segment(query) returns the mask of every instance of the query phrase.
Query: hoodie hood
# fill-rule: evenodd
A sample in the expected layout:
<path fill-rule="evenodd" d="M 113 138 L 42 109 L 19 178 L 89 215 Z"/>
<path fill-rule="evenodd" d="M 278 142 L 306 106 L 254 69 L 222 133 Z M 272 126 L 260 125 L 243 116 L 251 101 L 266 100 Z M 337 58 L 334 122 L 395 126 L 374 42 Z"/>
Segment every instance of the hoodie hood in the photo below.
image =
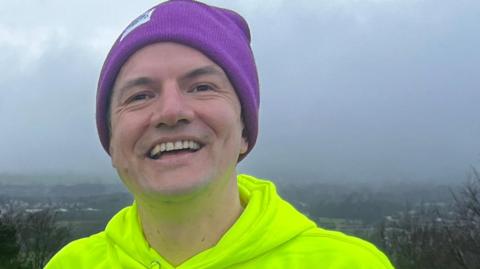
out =
<path fill-rule="evenodd" d="M 122 210 L 110 221 L 105 230 L 107 238 L 120 248 L 119 250 L 127 254 L 129 259 L 133 259 L 149 268 L 199 268 L 223 268 L 251 260 L 283 244 L 309 229 L 315 228 L 316 224 L 300 213 L 278 195 L 275 186 L 271 182 L 257 179 L 247 175 L 239 175 L 237 179 L 241 198 L 246 206 L 242 214 L 231 228 L 227 231 L 216 245 L 192 257 L 177 267 L 173 267 L 152 248 L 145 239 L 138 219 L 137 208 L 135 204 Z"/>

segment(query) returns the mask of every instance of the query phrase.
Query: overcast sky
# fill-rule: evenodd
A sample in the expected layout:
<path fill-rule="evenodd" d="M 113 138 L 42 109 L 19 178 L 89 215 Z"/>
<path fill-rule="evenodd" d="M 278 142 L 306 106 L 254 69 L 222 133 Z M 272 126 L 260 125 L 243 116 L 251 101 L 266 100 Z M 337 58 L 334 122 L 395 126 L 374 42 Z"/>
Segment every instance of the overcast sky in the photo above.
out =
<path fill-rule="evenodd" d="M 205 2 L 233 9 L 243 15 L 250 24 L 261 84 L 260 136 L 253 151 L 240 165 L 240 171 L 277 180 L 360 181 L 464 181 L 470 165 L 478 166 L 480 162 L 480 1 L 454 0 L 377 0 L 293 1 L 219 0 Z M 0 174 L 71 174 L 94 175 L 106 181 L 115 181 L 115 173 L 97 138 L 94 115 L 96 85 L 102 62 L 114 40 L 128 23 L 158 1 L 120 1 L 0 0 L 0 151 Z"/>

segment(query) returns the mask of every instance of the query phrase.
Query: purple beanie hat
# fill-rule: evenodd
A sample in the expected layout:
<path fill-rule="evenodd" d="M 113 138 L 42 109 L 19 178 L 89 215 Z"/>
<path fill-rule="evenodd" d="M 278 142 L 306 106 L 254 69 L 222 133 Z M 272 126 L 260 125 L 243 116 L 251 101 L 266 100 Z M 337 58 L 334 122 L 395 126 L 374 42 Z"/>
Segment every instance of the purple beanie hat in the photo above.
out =
<path fill-rule="evenodd" d="M 250 32 L 247 22 L 238 14 L 230 10 L 211 6 L 191 0 L 170 0 L 152 8 L 130 23 L 113 45 L 103 65 L 98 84 L 96 104 L 96 118 L 97 128 L 101 143 L 106 152 L 109 153 L 110 136 L 107 116 L 110 104 L 110 98 L 116 78 L 123 64 L 138 50 L 148 45 L 159 42 L 176 42 L 193 48 L 201 52 L 222 68 L 232 84 L 241 103 L 243 120 L 246 128 L 245 132 L 249 145 L 248 151 L 239 158 L 242 159 L 248 154 L 255 144 L 258 131 L 259 85 L 257 72 L 253 54 L 250 45 Z"/>

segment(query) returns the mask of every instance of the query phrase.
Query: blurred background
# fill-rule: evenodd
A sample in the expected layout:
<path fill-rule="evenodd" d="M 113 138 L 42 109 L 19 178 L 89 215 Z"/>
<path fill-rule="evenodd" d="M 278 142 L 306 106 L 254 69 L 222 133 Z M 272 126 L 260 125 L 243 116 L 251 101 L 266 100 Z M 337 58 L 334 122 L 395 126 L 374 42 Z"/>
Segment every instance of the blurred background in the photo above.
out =
<path fill-rule="evenodd" d="M 322 226 L 355 234 L 374 242 L 389 254 L 399 268 L 455 268 L 455 251 L 466 251 L 479 260 L 480 253 L 462 249 L 445 249 L 443 265 L 433 264 L 424 253 L 413 258 L 400 253 L 402 238 L 391 231 L 410 231 L 409 238 L 430 227 L 432 238 L 459 240 L 458 246 L 471 244 L 456 233 L 447 234 L 444 228 L 465 230 L 463 219 L 470 213 L 454 209 L 480 198 L 478 171 L 480 164 L 480 77 L 478 69 L 480 58 L 480 2 L 468 0 L 342 0 L 330 1 L 236 0 L 203 1 L 232 9 L 243 15 L 250 24 L 253 48 L 260 78 L 261 96 L 259 139 L 253 151 L 239 166 L 239 171 L 274 180 L 283 195 Z M 132 199 L 121 185 L 97 137 L 95 122 L 95 99 L 97 79 L 104 59 L 114 40 L 130 22 L 159 1 L 61 1 L 57 0 L 13 1 L 0 0 L 0 172 L 0 213 L 14 212 L 27 223 L 33 223 L 31 216 L 50 220 L 52 229 L 58 232 L 59 244 L 51 246 L 52 252 L 67 241 L 101 230 L 108 219 L 120 208 L 130 203 Z M 26 259 L 36 252 L 24 244 L 10 246 Z M 12 238 L 30 238 L 37 227 L 17 229 Z M 40 268 L 48 257 L 30 260 L 31 268 Z M 64 237 L 58 226 L 70 229 Z M 419 243 L 420 249 L 428 249 L 426 241 Z M 438 256 L 440 249 L 430 248 Z M 415 222 L 418 226 L 402 227 Z"/>

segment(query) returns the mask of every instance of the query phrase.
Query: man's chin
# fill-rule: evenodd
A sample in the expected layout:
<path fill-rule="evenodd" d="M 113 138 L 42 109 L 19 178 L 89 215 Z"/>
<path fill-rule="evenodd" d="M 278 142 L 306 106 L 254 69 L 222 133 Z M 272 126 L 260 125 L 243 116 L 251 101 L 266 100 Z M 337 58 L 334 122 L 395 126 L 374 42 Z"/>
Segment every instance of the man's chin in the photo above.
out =
<path fill-rule="evenodd" d="M 181 184 L 167 185 L 159 185 L 146 187 L 142 188 L 144 190 L 130 190 L 136 197 L 141 196 L 147 198 L 147 199 L 165 203 L 178 203 L 187 202 L 193 200 L 198 197 L 203 193 L 207 191 L 209 180 L 201 180 L 194 182 L 184 182 L 178 181 L 183 184 Z"/>

